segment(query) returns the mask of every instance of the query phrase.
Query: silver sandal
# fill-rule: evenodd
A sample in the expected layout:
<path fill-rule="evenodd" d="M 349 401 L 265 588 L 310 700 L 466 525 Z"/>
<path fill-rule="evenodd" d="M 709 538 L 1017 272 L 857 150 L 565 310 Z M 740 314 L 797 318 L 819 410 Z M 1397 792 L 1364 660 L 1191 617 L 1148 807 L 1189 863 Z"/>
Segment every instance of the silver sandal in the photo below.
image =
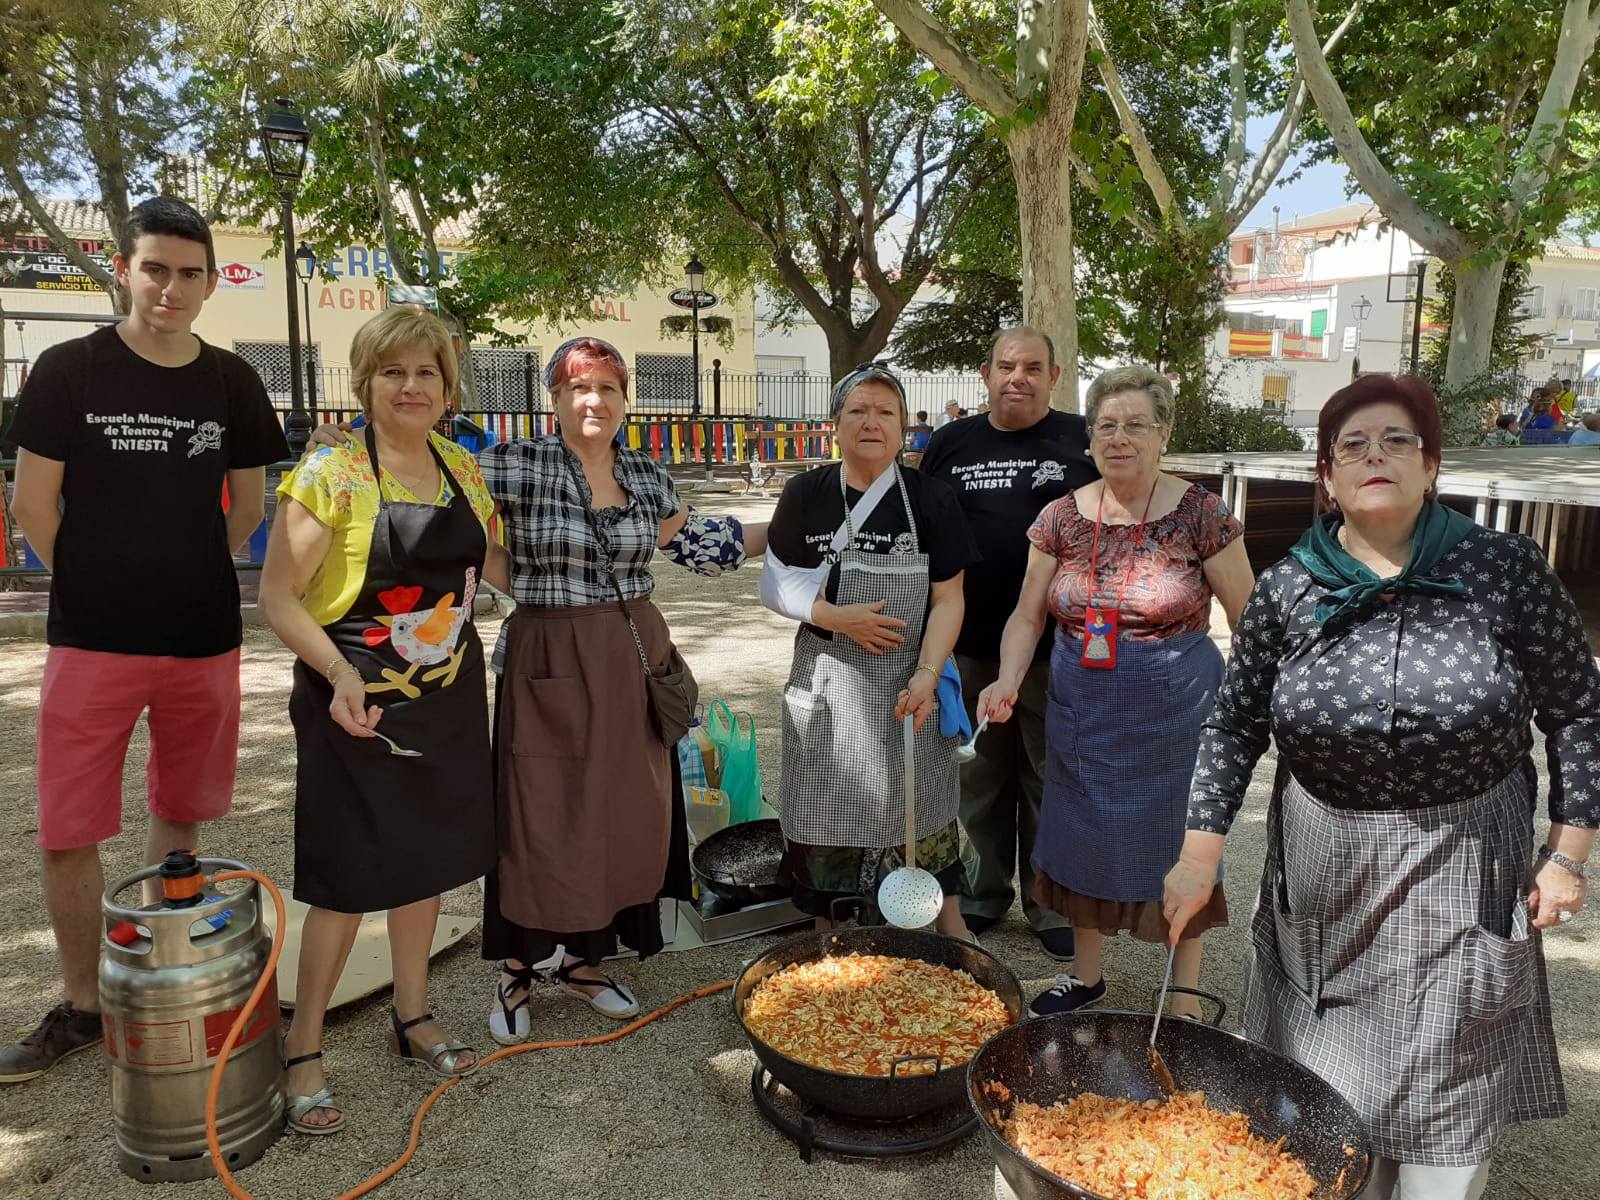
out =
<path fill-rule="evenodd" d="M 325 1086 L 316 1093 L 309 1095 L 285 1095 L 285 1116 L 288 1127 L 298 1133 L 315 1136 L 328 1135 L 341 1131 L 345 1124 L 345 1114 L 334 1105 L 334 1095 L 331 1086 Z M 323 1124 L 308 1124 L 303 1119 L 318 1107 L 337 1113 L 337 1119 Z M 284 1065 L 286 1070 L 300 1064 L 321 1059 L 323 1055 L 321 1050 L 287 1060 Z"/>
<path fill-rule="evenodd" d="M 398 1058 L 425 1066 L 442 1077 L 465 1077 L 476 1071 L 480 1063 L 473 1048 L 459 1041 L 441 1041 L 428 1048 L 421 1056 L 413 1050 L 405 1033 L 411 1028 L 436 1018 L 430 1011 L 409 1021 L 402 1022 L 395 1011 L 391 1009 L 391 1028 L 387 1034 L 391 1054 Z M 472 1063 L 464 1067 L 460 1065 L 462 1052 L 469 1052 L 475 1055 Z"/>

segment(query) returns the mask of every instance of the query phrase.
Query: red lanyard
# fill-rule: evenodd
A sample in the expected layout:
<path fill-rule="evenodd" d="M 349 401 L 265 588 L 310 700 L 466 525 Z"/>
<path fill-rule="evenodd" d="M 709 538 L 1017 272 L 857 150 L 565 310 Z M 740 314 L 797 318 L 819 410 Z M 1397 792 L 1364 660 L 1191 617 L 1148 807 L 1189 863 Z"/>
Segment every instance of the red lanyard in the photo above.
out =
<path fill-rule="evenodd" d="M 1092 610 L 1096 607 L 1093 600 L 1097 577 L 1098 548 L 1102 525 L 1103 505 L 1106 486 L 1102 480 L 1102 490 L 1099 498 L 1089 571 L 1086 583 L 1086 610 Z M 1129 563 L 1118 596 L 1114 611 L 1119 613 L 1128 587 L 1136 560 L 1136 549 L 1142 537 L 1155 491 L 1159 483 L 1159 475 L 1153 484 L 1135 536 Z"/>

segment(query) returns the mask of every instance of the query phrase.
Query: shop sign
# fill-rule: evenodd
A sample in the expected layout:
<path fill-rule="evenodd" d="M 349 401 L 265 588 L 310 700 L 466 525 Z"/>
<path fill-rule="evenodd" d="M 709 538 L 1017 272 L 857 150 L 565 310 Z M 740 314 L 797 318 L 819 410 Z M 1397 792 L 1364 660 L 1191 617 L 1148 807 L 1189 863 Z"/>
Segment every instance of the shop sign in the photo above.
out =
<path fill-rule="evenodd" d="M 99 284 L 63 253 L 55 252 L 0 250 L 0 288 L 20 290 L 77 293 L 99 293 L 103 290 Z M 109 273 L 112 269 L 109 257 L 95 256 L 94 260 Z"/>
<path fill-rule="evenodd" d="M 265 275 L 264 264 L 234 261 L 218 264 L 219 283 L 223 286 L 233 288 L 243 288 L 257 290 L 265 290 Z"/>

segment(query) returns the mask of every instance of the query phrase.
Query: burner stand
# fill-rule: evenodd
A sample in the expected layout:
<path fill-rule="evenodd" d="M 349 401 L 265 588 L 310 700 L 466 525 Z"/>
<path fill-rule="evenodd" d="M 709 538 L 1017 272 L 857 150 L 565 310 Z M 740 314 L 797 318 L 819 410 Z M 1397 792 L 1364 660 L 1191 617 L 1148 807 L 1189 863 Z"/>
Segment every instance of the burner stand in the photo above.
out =
<path fill-rule="evenodd" d="M 941 1150 L 964 1139 L 976 1129 L 978 1119 L 965 1104 L 960 1103 L 912 1118 L 879 1121 L 834 1114 L 802 1100 L 774 1081 L 759 1062 L 752 1073 L 751 1090 L 757 1107 L 764 1119 L 798 1147 L 801 1159 L 809 1164 L 816 1149 L 852 1158 L 882 1159 L 903 1157 Z"/>

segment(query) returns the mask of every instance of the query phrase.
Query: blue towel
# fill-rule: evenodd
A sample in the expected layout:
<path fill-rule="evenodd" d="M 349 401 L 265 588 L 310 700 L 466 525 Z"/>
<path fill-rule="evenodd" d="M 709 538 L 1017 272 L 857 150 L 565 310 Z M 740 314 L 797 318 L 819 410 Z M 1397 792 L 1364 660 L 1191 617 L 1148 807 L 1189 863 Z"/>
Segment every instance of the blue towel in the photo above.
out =
<path fill-rule="evenodd" d="M 970 719 L 965 709 L 960 677 L 952 656 L 946 660 L 936 688 L 936 697 L 940 705 L 940 734 L 946 737 L 960 736 L 963 741 L 970 741 L 973 732 Z"/>

